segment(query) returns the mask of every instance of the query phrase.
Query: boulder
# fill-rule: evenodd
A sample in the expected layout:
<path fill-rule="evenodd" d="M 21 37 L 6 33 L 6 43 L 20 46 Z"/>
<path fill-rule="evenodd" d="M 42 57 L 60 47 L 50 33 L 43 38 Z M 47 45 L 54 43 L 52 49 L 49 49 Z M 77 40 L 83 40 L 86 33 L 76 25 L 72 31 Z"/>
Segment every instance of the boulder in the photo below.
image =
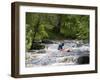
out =
<path fill-rule="evenodd" d="M 43 42 L 41 43 L 49 44 L 53 44 L 53 42 L 51 40 L 45 39 L 41 41 Z"/>
<path fill-rule="evenodd" d="M 82 56 L 78 58 L 77 63 L 80 64 L 89 64 L 89 56 Z"/>
<path fill-rule="evenodd" d="M 46 46 L 39 43 L 33 43 L 32 49 L 37 50 L 44 49 L 45 47 Z"/>

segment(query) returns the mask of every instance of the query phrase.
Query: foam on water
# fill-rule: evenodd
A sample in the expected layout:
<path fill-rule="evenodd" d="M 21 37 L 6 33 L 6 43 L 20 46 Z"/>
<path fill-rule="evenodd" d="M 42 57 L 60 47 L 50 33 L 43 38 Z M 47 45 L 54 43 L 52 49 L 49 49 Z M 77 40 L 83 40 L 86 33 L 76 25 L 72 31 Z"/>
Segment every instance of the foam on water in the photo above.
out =
<path fill-rule="evenodd" d="M 83 44 L 79 43 L 82 45 L 77 46 L 77 41 L 76 43 L 73 39 L 73 41 L 67 40 L 63 43 L 65 43 L 64 46 L 64 48 L 68 48 L 72 50 L 70 52 L 64 51 L 62 51 L 58 50 L 58 46 L 60 42 L 52 44 L 45 44 L 45 46 L 46 46 L 44 50 L 45 50 L 45 53 L 39 54 L 40 53 L 35 53 L 36 57 L 31 58 L 33 57 L 30 58 L 32 59 L 29 58 L 26 62 L 26 66 L 30 64 L 33 66 L 42 66 L 46 65 L 44 66 L 51 65 L 65 65 L 76 64 L 76 61 L 75 60 L 80 56 L 85 54 L 89 54 L 89 46 L 87 43 L 86 45 L 82 43 Z M 28 53 L 27 52 L 28 56 L 30 56 L 34 55 L 34 53 L 32 54 L 33 53 Z M 30 67 L 29 65 L 28 67 Z"/>

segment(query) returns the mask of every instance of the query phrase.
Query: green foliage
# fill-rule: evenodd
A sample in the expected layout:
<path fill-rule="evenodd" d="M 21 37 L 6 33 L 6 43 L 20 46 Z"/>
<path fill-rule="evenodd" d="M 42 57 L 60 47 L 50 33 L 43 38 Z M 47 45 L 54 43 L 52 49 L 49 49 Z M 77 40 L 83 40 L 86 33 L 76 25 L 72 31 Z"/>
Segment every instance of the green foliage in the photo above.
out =
<path fill-rule="evenodd" d="M 87 40 L 85 39 L 89 40 L 89 16 L 81 16 L 79 20 L 80 21 L 77 35 L 77 38 L 80 39 Z"/>
<path fill-rule="evenodd" d="M 26 50 L 29 50 L 32 44 L 32 40 L 33 30 L 29 28 L 31 28 L 31 26 L 30 25 L 26 25 L 26 42 L 25 40 L 26 46 Z"/>
<path fill-rule="evenodd" d="M 56 14 L 40 13 L 26 13 L 26 50 L 29 50 L 31 47 L 33 42 L 37 41 L 41 41 L 45 39 L 59 39 L 57 40 L 62 39 L 74 39 L 89 40 L 89 16 L 87 15 L 73 15 L 69 14 L 71 15 L 67 14 Z"/>
<path fill-rule="evenodd" d="M 61 28 L 60 32 L 67 38 L 73 38 L 71 39 L 76 38 L 76 35 L 78 27 L 77 20 L 75 19 L 79 16 L 71 15 L 63 15 L 62 27 Z"/>
<path fill-rule="evenodd" d="M 48 38 L 48 34 L 45 29 L 45 25 L 41 24 L 38 29 L 38 31 L 36 35 L 35 40 L 40 40 L 46 38 Z"/>

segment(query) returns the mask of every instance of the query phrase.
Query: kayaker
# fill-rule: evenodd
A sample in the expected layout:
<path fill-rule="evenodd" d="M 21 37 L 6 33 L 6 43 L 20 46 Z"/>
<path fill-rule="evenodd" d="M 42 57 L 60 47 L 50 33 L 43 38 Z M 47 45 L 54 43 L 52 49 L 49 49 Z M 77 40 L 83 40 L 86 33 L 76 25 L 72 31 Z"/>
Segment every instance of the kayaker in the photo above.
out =
<path fill-rule="evenodd" d="M 58 50 L 63 50 L 64 43 L 61 43 L 60 45 L 59 43 Z"/>
<path fill-rule="evenodd" d="M 70 51 L 70 49 L 65 48 L 67 49 L 62 48 L 64 47 L 64 43 L 61 43 L 60 45 L 59 43 L 58 50 L 63 51 L 71 52 Z"/>

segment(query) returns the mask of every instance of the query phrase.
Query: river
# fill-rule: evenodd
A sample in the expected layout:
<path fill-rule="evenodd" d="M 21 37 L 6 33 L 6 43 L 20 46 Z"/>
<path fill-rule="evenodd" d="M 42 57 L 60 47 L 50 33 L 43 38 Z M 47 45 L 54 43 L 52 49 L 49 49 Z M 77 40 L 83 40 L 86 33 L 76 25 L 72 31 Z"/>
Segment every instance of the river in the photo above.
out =
<path fill-rule="evenodd" d="M 89 43 L 83 43 L 83 41 L 81 40 L 65 40 L 61 41 L 53 41 L 53 44 L 43 44 L 45 45 L 45 49 L 38 50 L 34 50 L 30 52 L 26 52 L 25 57 L 25 63 L 26 67 L 42 66 L 59 66 L 74 65 L 78 65 L 77 61 L 79 57 L 84 56 L 88 56 L 89 58 Z M 64 50 L 62 51 L 58 50 L 58 45 L 62 42 L 64 42 Z M 71 51 L 66 51 L 66 49 L 70 50 Z"/>

